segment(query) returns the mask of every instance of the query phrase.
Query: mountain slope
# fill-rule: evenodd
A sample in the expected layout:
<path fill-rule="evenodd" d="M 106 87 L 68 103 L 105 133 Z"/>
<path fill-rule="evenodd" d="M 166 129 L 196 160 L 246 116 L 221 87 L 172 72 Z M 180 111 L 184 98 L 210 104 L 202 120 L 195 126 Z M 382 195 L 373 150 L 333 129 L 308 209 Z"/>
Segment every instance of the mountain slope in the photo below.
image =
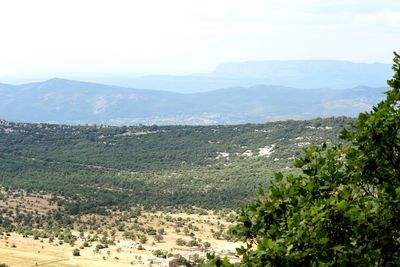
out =
<path fill-rule="evenodd" d="M 383 97 L 384 88 L 359 87 L 343 90 L 319 89 L 306 90 L 280 86 L 271 86 L 259 85 L 246 88 L 240 87 L 230 88 L 201 93 L 183 94 L 161 91 L 136 89 L 59 79 L 53 79 L 43 82 L 26 84 L 17 86 L 0 84 L 0 118 L 17 121 L 34 122 L 52 122 L 72 124 L 98 123 L 118 125 L 149 124 L 167 125 L 172 124 L 229 124 L 253 122 L 262 122 L 283 119 L 301 119 L 342 115 L 353 116 L 368 109 Z"/>
<path fill-rule="evenodd" d="M 150 207 L 184 206 L 188 207 L 195 206 L 214 209 L 223 208 L 237 208 L 253 197 L 256 188 L 268 186 L 275 171 L 288 171 L 293 165 L 293 159 L 302 153 L 302 148 L 312 143 L 319 144 L 324 141 L 338 143 L 338 133 L 340 128 L 347 127 L 355 120 L 343 117 L 303 121 L 284 121 L 261 124 L 202 126 L 138 126 L 122 127 L 100 126 L 73 126 L 61 125 L 16 123 L 0 120 L 0 180 L 5 187 L 25 189 L 29 191 L 50 192 L 69 201 L 82 212 L 93 212 L 93 209 L 139 205 Z"/>

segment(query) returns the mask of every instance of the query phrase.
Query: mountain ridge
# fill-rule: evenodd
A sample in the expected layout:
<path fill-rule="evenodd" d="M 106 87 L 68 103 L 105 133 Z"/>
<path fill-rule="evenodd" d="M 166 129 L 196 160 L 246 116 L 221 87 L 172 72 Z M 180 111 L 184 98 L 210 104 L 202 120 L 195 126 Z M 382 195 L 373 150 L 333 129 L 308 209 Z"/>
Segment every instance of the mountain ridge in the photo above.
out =
<path fill-rule="evenodd" d="M 335 90 L 323 88 L 317 89 L 300 89 L 283 86 L 259 85 L 244 87 L 225 88 L 206 92 L 185 94 L 181 93 L 152 90 L 129 88 L 55 78 L 42 82 L 19 85 L 9 85 L 0 86 L 0 117 L 8 120 L 30 122 L 50 122 L 72 124 L 99 124 L 122 125 L 152 124 L 163 125 L 181 124 L 186 125 L 233 124 L 250 123 L 260 123 L 283 119 L 308 119 L 318 117 L 343 116 L 356 116 L 359 112 L 367 110 L 383 98 L 384 87 L 371 87 L 361 86 L 344 90 Z"/>
<path fill-rule="evenodd" d="M 238 86 L 248 87 L 255 84 L 280 85 L 305 89 L 314 88 L 344 89 L 362 85 L 374 87 L 385 86 L 387 78 L 392 76 L 391 64 L 378 63 L 355 63 L 350 61 L 338 60 L 265 60 L 263 61 L 254 61 L 232 62 L 221 63 L 209 72 L 185 75 L 159 75 L 155 74 L 147 75 L 115 74 L 98 73 L 74 74 L 62 74 L 52 75 L 68 79 L 84 81 L 123 87 L 140 88 L 183 93 L 205 92 L 222 88 L 226 88 Z M 24 79 L 13 78 L 14 83 L 20 83 Z M 49 76 L 42 76 L 41 80 L 45 80 Z M 32 79 L 38 81 L 38 77 Z"/>
<path fill-rule="evenodd" d="M 350 61 L 334 60 L 289 60 L 285 61 L 277 60 L 268 60 L 264 61 L 227 62 L 217 65 L 213 71 L 206 73 L 187 75 L 148 75 L 137 77 L 114 78 L 101 80 L 103 83 L 152 89 L 157 89 L 178 92 L 201 92 L 237 86 L 242 86 L 247 87 L 255 84 L 280 85 L 305 89 L 322 87 L 333 89 L 344 89 L 361 85 L 374 87 L 385 86 L 387 78 L 391 76 L 392 72 L 390 64 L 377 63 L 355 63 Z"/>

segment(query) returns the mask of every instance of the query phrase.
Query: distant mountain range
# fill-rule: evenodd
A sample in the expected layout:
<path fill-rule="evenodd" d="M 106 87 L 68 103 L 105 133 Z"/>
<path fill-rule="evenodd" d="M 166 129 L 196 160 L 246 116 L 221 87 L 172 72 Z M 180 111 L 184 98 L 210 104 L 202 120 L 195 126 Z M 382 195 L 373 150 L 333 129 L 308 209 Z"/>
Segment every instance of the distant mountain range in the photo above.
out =
<path fill-rule="evenodd" d="M 344 61 L 322 60 L 301 60 L 295 61 L 261 61 L 228 63 L 220 64 L 212 73 L 182 76 L 155 75 L 132 78 L 126 77 L 118 77 L 93 80 L 98 82 L 129 87 L 163 90 L 186 93 L 191 92 L 202 92 L 224 88 L 239 86 L 246 87 L 252 86 L 258 84 L 277 85 L 307 89 L 314 88 L 347 89 L 361 85 L 374 87 L 385 86 L 387 80 L 392 74 L 391 65 L 377 63 L 373 64 L 355 63 Z"/>
<path fill-rule="evenodd" d="M 273 85 L 278 85 L 305 89 L 316 88 L 344 89 L 351 88 L 361 85 L 375 87 L 386 86 L 386 80 L 392 76 L 391 65 L 378 63 L 371 64 L 361 63 L 354 63 L 347 61 L 323 60 L 292 60 L 288 61 L 257 61 L 225 63 L 217 66 L 215 70 L 209 73 L 188 75 L 179 76 L 175 75 L 149 75 L 145 76 L 123 75 L 99 74 L 54 74 L 50 77 L 43 76 L 31 77 L 24 80 L 20 77 L 0 79 L 14 83 L 23 83 L 27 81 L 38 81 L 45 80 L 52 77 L 60 77 L 68 79 L 114 85 L 132 88 L 140 88 L 185 93 L 203 92 L 225 88 L 241 86 L 242 87 L 250 87 L 258 84 Z"/>
<path fill-rule="evenodd" d="M 166 125 L 177 124 L 197 125 L 218 124 L 230 124 L 254 122 L 262 122 L 287 119 L 305 119 L 340 115 L 355 116 L 362 111 L 366 111 L 384 97 L 385 87 L 374 87 L 360 86 L 344 90 L 322 89 L 301 89 L 281 86 L 261 85 L 246 87 L 235 87 L 199 93 L 186 94 L 153 90 L 144 90 L 61 79 L 53 79 L 43 82 L 15 85 L 0 84 L 0 118 L 10 120 L 26 122 L 47 122 L 73 124 L 100 124 L 123 125 L 150 124 Z M 234 65 L 228 65 L 218 68 L 216 73 L 235 72 Z"/>

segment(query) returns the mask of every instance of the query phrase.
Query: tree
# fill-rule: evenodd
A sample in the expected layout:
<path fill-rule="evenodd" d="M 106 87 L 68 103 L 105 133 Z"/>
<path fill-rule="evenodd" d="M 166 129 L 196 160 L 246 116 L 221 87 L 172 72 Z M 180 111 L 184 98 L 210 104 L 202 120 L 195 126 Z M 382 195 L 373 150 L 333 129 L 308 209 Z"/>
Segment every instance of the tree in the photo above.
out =
<path fill-rule="evenodd" d="M 211 246 L 211 244 L 210 243 L 206 241 L 206 242 L 203 243 L 203 246 L 204 250 L 208 250 Z"/>
<path fill-rule="evenodd" d="M 80 250 L 76 248 L 75 248 L 72 253 L 74 257 L 75 256 L 80 256 Z"/>
<path fill-rule="evenodd" d="M 185 242 L 182 238 L 178 238 L 176 241 L 176 245 L 181 246 L 185 246 L 186 244 L 186 240 Z"/>
<path fill-rule="evenodd" d="M 159 243 L 165 238 L 160 234 L 158 234 L 154 236 L 154 240 L 158 242 Z"/>
<path fill-rule="evenodd" d="M 291 174 L 285 177 L 280 173 L 276 173 L 275 180 L 266 193 L 260 189 L 256 200 L 241 209 L 237 225 L 230 230 L 237 238 L 247 244 L 238 249 L 238 254 L 243 256 L 242 265 L 247 266 L 398 266 L 400 262 L 400 81 L 400 56 L 395 52 L 393 69 L 396 73 L 388 83 L 391 89 L 386 92 L 387 97 L 369 112 L 361 113 L 351 129 L 342 129 L 341 136 L 350 145 L 314 145 L 305 150 L 305 155 L 295 161 L 295 166 L 301 169 L 302 174 Z M 230 266 L 229 263 L 220 262 L 219 266 Z M 219 262 L 210 257 L 209 262 Z"/>
<path fill-rule="evenodd" d="M 147 241 L 147 237 L 144 235 L 140 235 L 139 238 L 141 244 L 145 244 Z"/>

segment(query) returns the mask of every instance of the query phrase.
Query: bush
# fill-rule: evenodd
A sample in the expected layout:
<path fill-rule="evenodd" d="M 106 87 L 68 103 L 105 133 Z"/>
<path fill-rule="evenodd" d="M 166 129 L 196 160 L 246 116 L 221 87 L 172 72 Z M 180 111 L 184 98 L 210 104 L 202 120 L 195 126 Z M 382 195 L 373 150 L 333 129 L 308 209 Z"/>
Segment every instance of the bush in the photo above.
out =
<path fill-rule="evenodd" d="M 76 248 L 72 251 L 73 256 L 80 256 L 80 250 Z"/>
<path fill-rule="evenodd" d="M 185 246 L 186 245 L 186 241 L 182 240 L 184 239 L 178 238 L 176 241 L 176 245 L 181 246 Z"/>

